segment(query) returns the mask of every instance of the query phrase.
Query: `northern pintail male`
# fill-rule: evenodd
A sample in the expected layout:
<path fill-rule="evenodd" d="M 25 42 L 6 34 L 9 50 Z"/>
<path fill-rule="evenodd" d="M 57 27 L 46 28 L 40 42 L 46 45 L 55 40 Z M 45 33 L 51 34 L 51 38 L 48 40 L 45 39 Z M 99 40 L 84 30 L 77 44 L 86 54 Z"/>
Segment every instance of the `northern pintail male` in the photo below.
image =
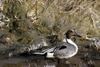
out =
<path fill-rule="evenodd" d="M 53 58 L 66 59 L 70 58 L 77 54 L 78 50 L 78 46 L 71 40 L 72 36 L 75 36 L 82 37 L 80 36 L 73 30 L 68 30 L 65 34 L 66 38 L 62 41 L 64 42 L 58 42 L 57 45 L 53 46 L 49 46 L 40 48 L 35 50 L 30 51 L 29 54 L 30 56 L 30 54 L 33 55 L 42 55 L 47 57 L 45 58 Z"/>

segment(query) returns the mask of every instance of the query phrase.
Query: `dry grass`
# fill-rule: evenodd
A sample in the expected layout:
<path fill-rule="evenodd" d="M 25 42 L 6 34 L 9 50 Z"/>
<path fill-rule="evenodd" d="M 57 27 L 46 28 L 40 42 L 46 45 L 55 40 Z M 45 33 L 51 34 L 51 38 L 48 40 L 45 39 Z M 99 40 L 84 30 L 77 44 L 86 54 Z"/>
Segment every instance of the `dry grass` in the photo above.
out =
<path fill-rule="evenodd" d="M 100 11 L 99 6 L 100 6 L 99 1 L 100 0 L 46 0 L 48 1 L 42 0 L 37 0 L 39 1 L 34 0 L 33 2 L 30 0 L 5 0 L 4 5 L 4 13 L 7 17 L 11 19 L 10 25 L 11 23 L 12 25 L 12 20 L 14 20 L 15 16 L 21 21 L 15 22 L 21 27 L 18 27 L 17 33 L 12 33 L 13 34 L 18 38 L 22 39 L 21 43 L 28 43 L 32 42 L 35 38 L 34 39 L 34 35 L 37 35 L 38 38 L 38 35 L 42 36 L 46 36 L 50 35 L 55 34 L 59 35 L 60 39 L 66 31 L 71 28 L 74 28 L 79 31 L 84 35 L 96 36 L 100 36 Z M 17 34 L 19 30 L 22 34 L 19 38 Z M 99 23 L 99 26 L 96 25 L 98 25 Z M 30 28 L 28 27 L 31 26 Z M 31 32 L 28 31 L 30 30 Z M 31 33 L 34 32 L 36 33 Z M 27 14 L 27 18 L 26 16 Z M 13 29 L 13 26 L 12 27 Z"/>

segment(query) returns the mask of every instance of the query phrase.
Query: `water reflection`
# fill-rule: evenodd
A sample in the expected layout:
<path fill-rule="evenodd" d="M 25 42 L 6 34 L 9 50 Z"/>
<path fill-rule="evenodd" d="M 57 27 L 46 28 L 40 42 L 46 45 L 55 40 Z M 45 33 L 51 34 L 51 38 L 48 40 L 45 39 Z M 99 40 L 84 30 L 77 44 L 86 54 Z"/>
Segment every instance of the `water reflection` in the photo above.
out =
<path fill-rule="evenodd" d="M 39 59 L 35 60 L 37 59 L 33 60 L 29 59 L 17 58 L 7 58 L 9 59 L 4 59 L 0 60 L 0 67 L 56 67 L 56 61 L 51 60 L 47 59 L 48 60 L 44 59 Z"/>
<path fill-rule="evenodd" d="M 96 60 L 95 63 L 97 64 L 93 64 L 96 66 L 92 66 L 90 65 L 88 66 L 87 62 L 84 61 L 79 58 L 79 56 L 75 56 L 77 57 L 74 57 L 69 60 L 64 61 L 60 61 L 60 63 L 58 63 L 56 59 L 36 59 L 32 60 L 34 59 L 19 58 L 10 58 L 6 59 L 8 58 L 4 59 L 1 59 L 0 62 L 0 67 L 100 67 L 100 62 L 99 64 L 100 60 Z M 66 62 L 66 63 L 65 64 L 65 62 Z"/>

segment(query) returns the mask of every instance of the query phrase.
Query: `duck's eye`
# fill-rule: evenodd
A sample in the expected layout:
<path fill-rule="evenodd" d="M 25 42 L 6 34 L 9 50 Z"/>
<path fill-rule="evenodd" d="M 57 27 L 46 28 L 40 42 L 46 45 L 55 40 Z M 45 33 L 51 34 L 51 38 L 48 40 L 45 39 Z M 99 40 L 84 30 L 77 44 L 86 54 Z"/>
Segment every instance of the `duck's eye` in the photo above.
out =
<path fill-rule="evenodd" d="M 59 50 L 67 48 L 67 46 L 61 46 L 59 49 Z"/>

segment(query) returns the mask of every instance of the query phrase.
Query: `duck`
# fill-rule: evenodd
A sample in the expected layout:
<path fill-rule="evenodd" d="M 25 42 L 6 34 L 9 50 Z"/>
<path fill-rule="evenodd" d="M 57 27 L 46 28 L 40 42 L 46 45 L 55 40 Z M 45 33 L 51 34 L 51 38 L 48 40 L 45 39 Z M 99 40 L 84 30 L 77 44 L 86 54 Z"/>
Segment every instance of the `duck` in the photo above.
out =
<path fill-rule="evenodd" d="M 45 56 L 45 58 L 54 58 L 63 59 L 67 59 L 72 57 L 76 55 L 78 51 L 78 47 L 76 43 L 71 39 L 74 35 L 75 36 L 82 37 L 73 30 L 68 30 L 65 34 L 65 39 L 64 37 L 63 41 L 56 43 L 56 45 L 54 44 L 53 46 L 46 46 L 33 50 L 27 52 L 29 53 L 24 52 L 26 53 L 19 54 L 22 56 L 23 54 L 23 56 L 27 54 L 29 54 L 26 56 L 30 55 L 33 56 L 37 56 L 37 55 L 41 56 Z M 46 45 L 48 45 L 45 41 L 44 41 Z"/>

